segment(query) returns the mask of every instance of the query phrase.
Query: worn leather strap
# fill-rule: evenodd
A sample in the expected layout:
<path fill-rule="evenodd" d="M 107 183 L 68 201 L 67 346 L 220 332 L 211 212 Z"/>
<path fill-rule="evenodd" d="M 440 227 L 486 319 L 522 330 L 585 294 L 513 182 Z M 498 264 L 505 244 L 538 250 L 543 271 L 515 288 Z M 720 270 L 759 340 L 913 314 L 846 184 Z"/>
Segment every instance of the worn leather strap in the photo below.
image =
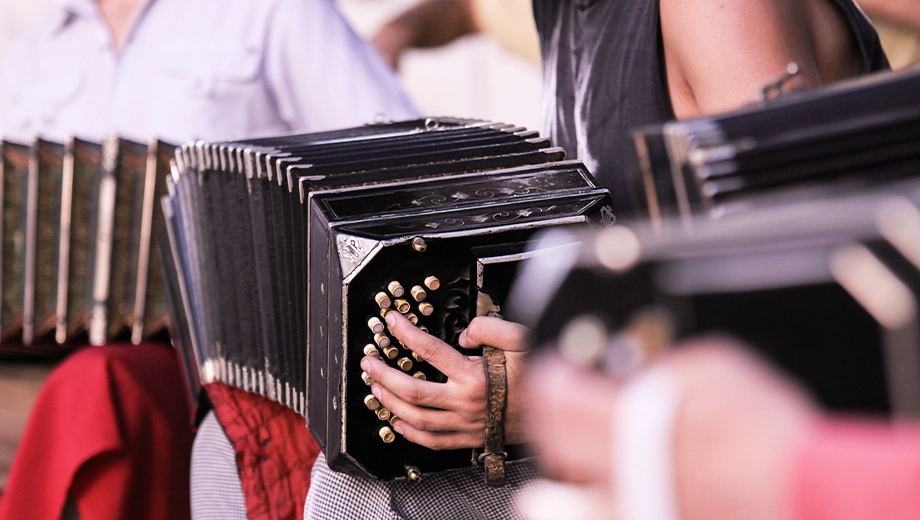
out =
<path fill-rule="evenodd" d="M 507 376 L 504 351 L 486 345 L 483 350 L 483 356 L 485 369 L 487 400 L 485 424 L 485 438 L 484 451 L 480 458 L 485 467 L 485 480 L 487 485 L 491 487 L 501 487 L 505 485 L 505 469 L 504 462 L 507 456 L 504 450 L 505 439 L 504 424 L 504 416 L 507 399 Z"/>

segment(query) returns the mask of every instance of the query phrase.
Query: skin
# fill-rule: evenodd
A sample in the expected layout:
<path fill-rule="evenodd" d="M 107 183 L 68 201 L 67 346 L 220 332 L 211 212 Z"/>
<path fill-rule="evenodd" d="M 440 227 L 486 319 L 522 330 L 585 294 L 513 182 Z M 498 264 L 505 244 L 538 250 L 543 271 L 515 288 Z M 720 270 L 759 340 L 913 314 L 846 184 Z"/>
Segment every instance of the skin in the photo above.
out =
<path fill-rule="evenodd" d="M 731 110 L 756 101 L 761 86 L 774 81 L 782 75 L 789 63 L 794 62 L 800 66 L 799 86 L 808 89 L 857 75 L 862 64 L 858 49 L 841 12 L 827 0 L 804 0 L 793 2 L 782 0 L 660 0 L 661 21 L 668 89 L 675 114 L 679 119 Z"/>
<path fill-rule="evenodd" d="M 123 48 L 135 19 L 148 0 L 97 0 L 101 15 L 110 32 L 114 49 L 118 52 Z"/>
<path fill-rule="evenodd" d="M 397 70 L 401 53 L 410 48 L 431 48 L 445 45 L 465 35 L 480 31 L 476 22 L 471 0 L 429 0 L 416 5 L 382 27 L 372 40 L 373 45 L 393 68 Z"/>
<path fill-rule="evenodd" d="M 415 327 L 397 311 L 387 312 L 386 319 L 390 331 L 409 348 L 447 376 L 448 381 L 444 383 L 418 380 L 369 355 L 361 361 L 361 366 L 376 382 L 372 387 L 372 392 L 382 404 L 400 418 L 393 426 L 396 431 L 411 441 L 436 450 L 484 446 L 485 392 L 485 377 L 482 358 L 463 355 L 449 345 Z M 521 390 L 524 360 L 526 328 L 497 318 L 481 317 L 473 320 L 460 337 L 460 344 L 465 348 L 475 348 L 487 344 L 505 350 L 509 390 L 509 397 L 506 409 L 506 442 L 512 444 L 522 442 L 528 430 L 524 416 L 524 394 Z"/>
<path fill-rule="evenodd" d="M 707 339 L 686 346 L 658 361 L 676 376 L 682 392 L 682 402 L 675 429 L 675 478 L 681 517 L 686 520 L 720 519 L 725 520 L 783 520 L 794 518 L 789 486 L 793 481 L 795 456 L 818 416 L 809 399 L 800 389 L 743 349 L 722 340 Z M 556 357 L 548 356 L 536 363 L 528 375 L 525 387 L 533 405 L 529 409 L 534 423 L 543 417 L 541 435 L 534 437 L 534 447 L 549 474 L 563 480 L 596 488 L 609 498 L 613 479 L 611 468 L 613 416 L 621 384 L 599 374 L 574 367 Z"/>

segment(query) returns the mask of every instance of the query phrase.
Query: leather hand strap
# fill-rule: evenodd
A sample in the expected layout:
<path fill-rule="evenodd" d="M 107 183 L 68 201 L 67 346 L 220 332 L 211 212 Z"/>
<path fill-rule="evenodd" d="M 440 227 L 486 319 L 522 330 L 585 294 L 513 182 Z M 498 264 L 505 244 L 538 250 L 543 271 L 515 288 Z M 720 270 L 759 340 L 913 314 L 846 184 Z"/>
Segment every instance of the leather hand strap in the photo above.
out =
<path fill-rule="evenodd" d="M 504 464 L 507 454 L 504 450 L 505 439 L 504 424 L 504 416 L 507 399 L 507 376 L 504 351 L 486 345 L 483 350 L 483 356 L 485 369 L 487 400 L 485 424 L 485 440 L 484 451 L 480 458 L 485 466 L 485 480 L 487 485 L 491 487 L 501 487 L 505 485 L 505 468 Z"/>

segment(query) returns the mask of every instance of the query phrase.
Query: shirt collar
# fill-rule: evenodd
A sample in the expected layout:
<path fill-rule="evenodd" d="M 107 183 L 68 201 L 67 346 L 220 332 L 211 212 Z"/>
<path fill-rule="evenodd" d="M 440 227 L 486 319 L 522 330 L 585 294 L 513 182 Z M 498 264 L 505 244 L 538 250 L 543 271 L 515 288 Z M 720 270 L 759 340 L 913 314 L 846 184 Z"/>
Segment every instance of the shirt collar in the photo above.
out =
<path fill-rule="evenodd" d="M 66 16 L 64 26 L 72 20 L 74 16 L 87 19 L 98 18 L 99 16 L 98 6 L 96 0 L 66 0 L 63 2 L 62 9 Z"/>
<path fill-rule="evenodd" d="M 64 0 L 61 9 L 60 21 L 56 27 L 56 32 L 65 28 L 77 18 L 81 18 L 91 20 L 101 20 L 97 0 Z M 139 22 L 146 14 L 148 10 L 155 0 L 142 0 L 142 5 L 139 6 L 139 11 L 131 23 L 132 27 L 129 32 L 132 32 Z"/>

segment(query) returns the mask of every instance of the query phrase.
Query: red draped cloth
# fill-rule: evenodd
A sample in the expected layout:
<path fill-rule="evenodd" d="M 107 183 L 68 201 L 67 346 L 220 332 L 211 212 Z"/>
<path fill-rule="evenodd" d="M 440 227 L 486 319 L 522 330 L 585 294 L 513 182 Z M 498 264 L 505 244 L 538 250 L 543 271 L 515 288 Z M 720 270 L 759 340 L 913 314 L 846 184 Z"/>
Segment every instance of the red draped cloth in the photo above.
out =
<path fill-rule="evenodd" d="M 248 516 L 252 520 L 302 520 L 306 496 L 309 489 L 311 472 L 320 449 L 307 428 L 304 418 L 289 408 L 257 395 L 219 383 L 204 385 L 217 417 L 234 447 Z"/>
<path fill-rule="evenodd" d="M 177 358 L 173 348 L 158 344 L 89 347 L 74 353 L 53 371 L 38 396 L 13 462 L 5 492 L 0 500 L 0 520 L 59 520 L 69 494 L 75 503 L 82 520 L 117 519 L 183 520 L 190 518 L 189 476 L 192 439 L 187 401 Z"/>

